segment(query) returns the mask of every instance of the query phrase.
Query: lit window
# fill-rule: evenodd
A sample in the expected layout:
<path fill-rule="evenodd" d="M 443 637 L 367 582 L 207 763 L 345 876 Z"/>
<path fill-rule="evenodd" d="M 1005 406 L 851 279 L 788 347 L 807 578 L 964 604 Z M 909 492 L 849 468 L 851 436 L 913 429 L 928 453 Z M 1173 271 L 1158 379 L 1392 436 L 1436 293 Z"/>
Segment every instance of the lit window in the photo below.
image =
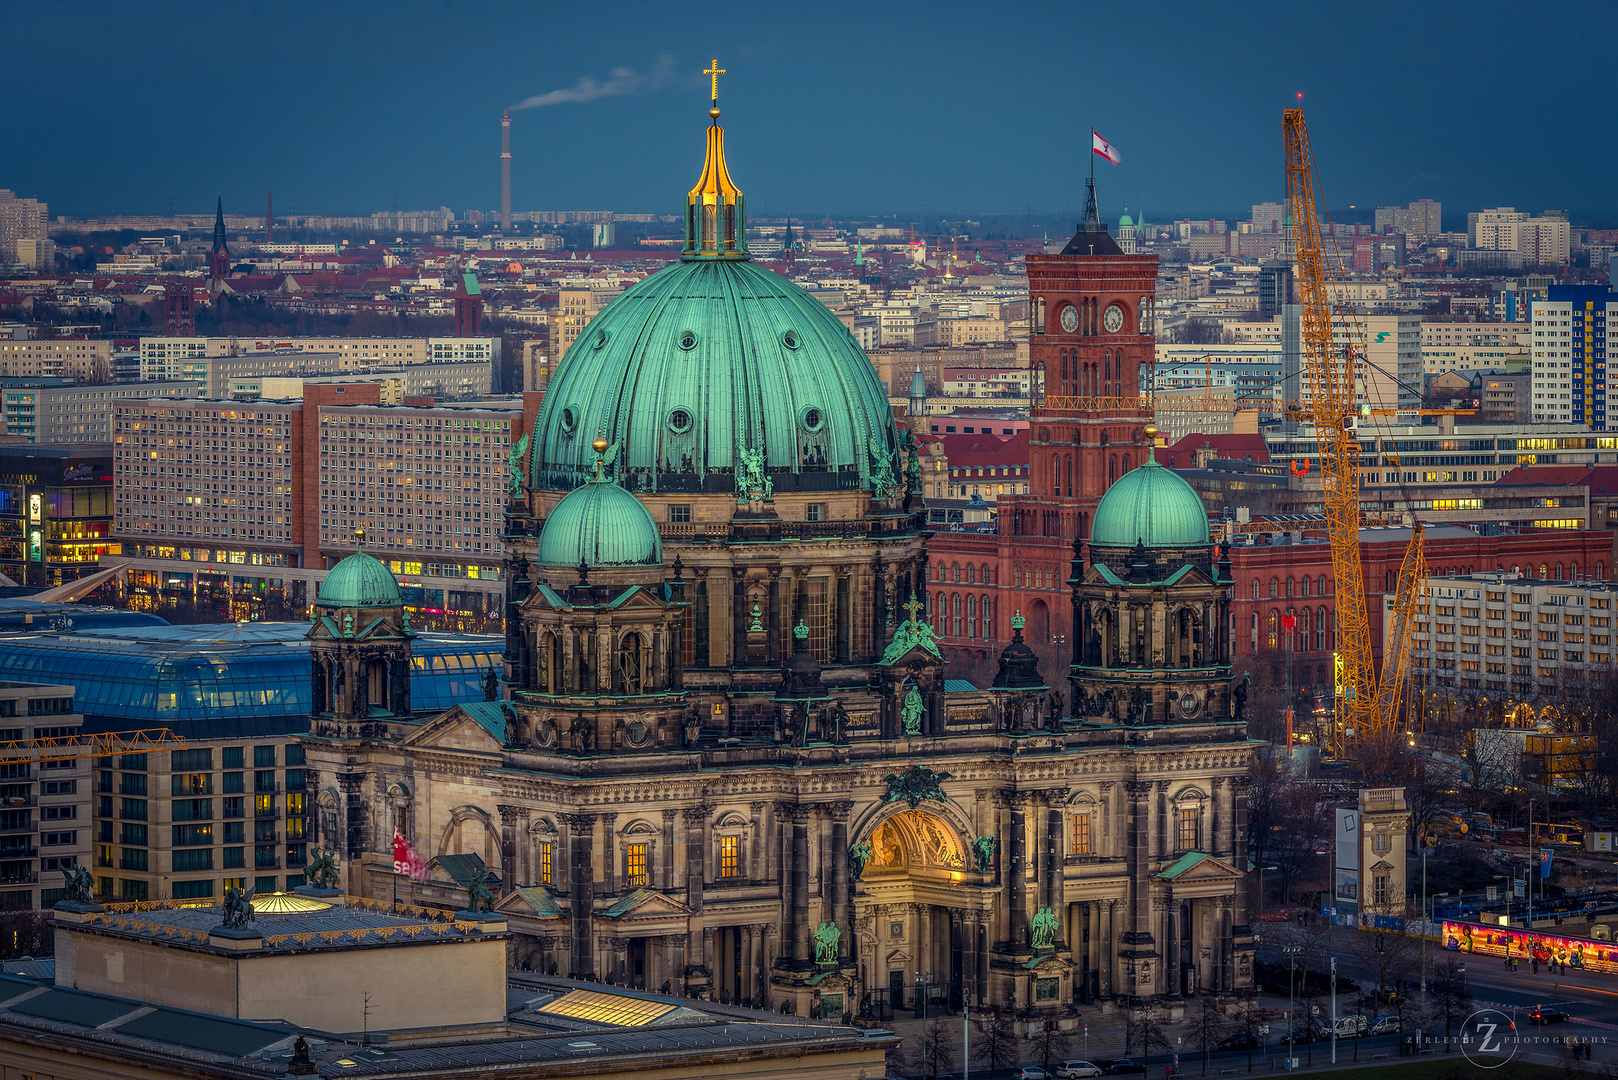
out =
<path fill-rule="evenodd" d="M 539 846 L 539 883 L 546 886 L 554 886 L 554 873 L 553 869 L 554 843 L 550 841 L 540 841 Z"/>
<path fill-rule="evenodd" d="M 629 885 L 637 887 L 644 887 L 647 883 L 648 878 L 647 869 L 647 844 L 629 844 L 626 850 L 626 880 Z"/>
<path fill-rule="evenodd" d="M 1090 817 L 1088 813 L 1073 815 L 1072 823 L 1071 853 L 1075 855 L 1088 855 L 1092 853 L 1091 844 Z"/>
<path fill-rule="evenodd" d="M 729 835 L 720 838 L 720 876 L 728 878 L 739 877 L 739 836 Z"/>

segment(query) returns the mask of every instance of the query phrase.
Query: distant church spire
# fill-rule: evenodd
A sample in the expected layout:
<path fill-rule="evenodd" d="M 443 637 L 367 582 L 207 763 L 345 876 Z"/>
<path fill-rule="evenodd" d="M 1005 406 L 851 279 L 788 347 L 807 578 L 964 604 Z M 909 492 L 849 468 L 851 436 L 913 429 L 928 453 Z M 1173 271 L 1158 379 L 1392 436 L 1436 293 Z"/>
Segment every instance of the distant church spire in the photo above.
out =
<path fill-rule="evenodd" d="M 231 263 L 226 238 L 225 222 L 223 215 L 221 194 L 216 209 L 216 221 L 214 227 L 212 252 L 209 259 L 209 274 L 211 285 L 216 291 L 220 285 L 230 274 Z"/>
<path fill-rule="evenodd" d="M 222 194 L 218 198 L 216 210 L 216 220 L 213 233 L 213 251 L 228 250 L 226 244 L 226 231 L 222 208 Z"/>

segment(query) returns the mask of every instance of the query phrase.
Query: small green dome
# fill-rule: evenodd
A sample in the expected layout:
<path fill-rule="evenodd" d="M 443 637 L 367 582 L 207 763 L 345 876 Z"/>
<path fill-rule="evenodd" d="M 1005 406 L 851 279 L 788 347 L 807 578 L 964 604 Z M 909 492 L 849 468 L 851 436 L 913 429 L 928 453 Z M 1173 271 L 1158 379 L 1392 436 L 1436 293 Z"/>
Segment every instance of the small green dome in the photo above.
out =
<path fill-rule="evenodd" d="M 538 543 L 537 562 L 544 566 L 573 568 L 582 562 L 591 567 L 662 564 L 662 548 L 659 528 L 644 504 L 616 484 L 599 477 L 573 490 L 558 502 L 545 521 Z"/>
<path fill-rule="evenodd" d="M 1120 217 L 1118 221 L 1119 227 L 1133 227 L 1134 222 L 1126 210 Z"/>
<path fill-rule="evenodd" d="M 1124 475 L 1109 488 L 1096 510 L 1089 541 L 1094 545 L 1113 547 L 1132 547 L 1139 541 L 1150 547 L 1185 547 L 1206 546 L 1210 541 L 1207 516 L 1201 499 L 1186 481 L 1172 471 L 1162 466 L 1149 454 L 1147 461 Z"/>
<path fill-rule="evenodd" d="M 377 608 L 402 606 L 402 596 L 395 578 L 385 564 L 362 550 L 345 558 L 329 571 L 319 587 L 316 603 L 323 606 L 351 608 Z"/>

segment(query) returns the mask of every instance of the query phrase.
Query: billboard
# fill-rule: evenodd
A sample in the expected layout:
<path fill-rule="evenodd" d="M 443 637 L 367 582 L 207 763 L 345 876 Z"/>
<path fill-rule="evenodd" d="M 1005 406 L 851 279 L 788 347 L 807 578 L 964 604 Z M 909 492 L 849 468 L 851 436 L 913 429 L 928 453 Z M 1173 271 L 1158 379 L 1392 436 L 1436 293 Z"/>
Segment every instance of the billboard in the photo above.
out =
<path fill-rule="evenodd" d="M 1501 957 L 1512 956 L 1521 960 L 1547 963 L 1554 960 L 1571 968 L 1618 974 L 1618 943 L 1544 933 L 1532 930 L 1450 921 L 1442 922 L 1442 940 L 1445 949 L 1459 952 Z"/>
<path fill-rule="evenodd" d="M 1340 870 L 1358 870 L 1360 858 L 1360 822 L 1359 811 L 1354 808 L 1338 808 L 1336 812 L 1335 835 L 1335 867 Z"/>

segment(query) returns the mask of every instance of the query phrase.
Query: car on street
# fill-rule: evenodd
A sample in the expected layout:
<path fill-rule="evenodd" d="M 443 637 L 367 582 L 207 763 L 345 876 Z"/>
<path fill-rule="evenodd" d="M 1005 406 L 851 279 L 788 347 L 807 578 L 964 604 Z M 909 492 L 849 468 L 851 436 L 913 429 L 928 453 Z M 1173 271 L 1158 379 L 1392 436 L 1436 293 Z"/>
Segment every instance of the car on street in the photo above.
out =
<path fill-rule="evenodd" d="M 1239 1033 L 1221 1040 L 1217 1045 L 1217 1049 L 1223 1051 L 1237 1051 L 1258 1049 L 1262 1045 L 1259 1039 L 1249 1033 Z"/>
<path fill-rule="evenodd" d="M 1098 1062 L 1106 1075 L 1117 1075 L 1140 1074 L 1145 1072 L 1145 1066 L 1129 1058 L 1109 1059 Z"/>
<path fill-rule="evenodd" d="M 1390 1034 L 1398 1034 L 1401 1030 L 1401 1022 L 1399 1017 L 1395 1015 L 1385 1015 L 1376 1017 L 1372 1024 L 1370 1032 L 1371 1036 L 1378 1036 Z"/>
<path fill-rule="evenodd" d="M 1022 1066 L 1014 1073 L 1012 1080 L 1050 1080 L 1050 1076 L 1043 1068 L 1034 1066 Z"/>
<path fill-rule="evenodd" d="M 1545 1025 L 1567 1021 L 1569 1017 L 1567 1013 L 1557 1009 L 1537 1006 L 1528 1013 L 1529 1022 L 1536 1025 Z"/>
<path fill-rule="evenodd" d="M 1064 1080 L 1072 1080 L 1072 1078 L 1088 1078 L 1102 1076 L 1102 1069 L 1097 1065 L 1085 1060 L 1074 1059 L 1062 1062 L 1055 1071 L 1055 1076 Z"/>

